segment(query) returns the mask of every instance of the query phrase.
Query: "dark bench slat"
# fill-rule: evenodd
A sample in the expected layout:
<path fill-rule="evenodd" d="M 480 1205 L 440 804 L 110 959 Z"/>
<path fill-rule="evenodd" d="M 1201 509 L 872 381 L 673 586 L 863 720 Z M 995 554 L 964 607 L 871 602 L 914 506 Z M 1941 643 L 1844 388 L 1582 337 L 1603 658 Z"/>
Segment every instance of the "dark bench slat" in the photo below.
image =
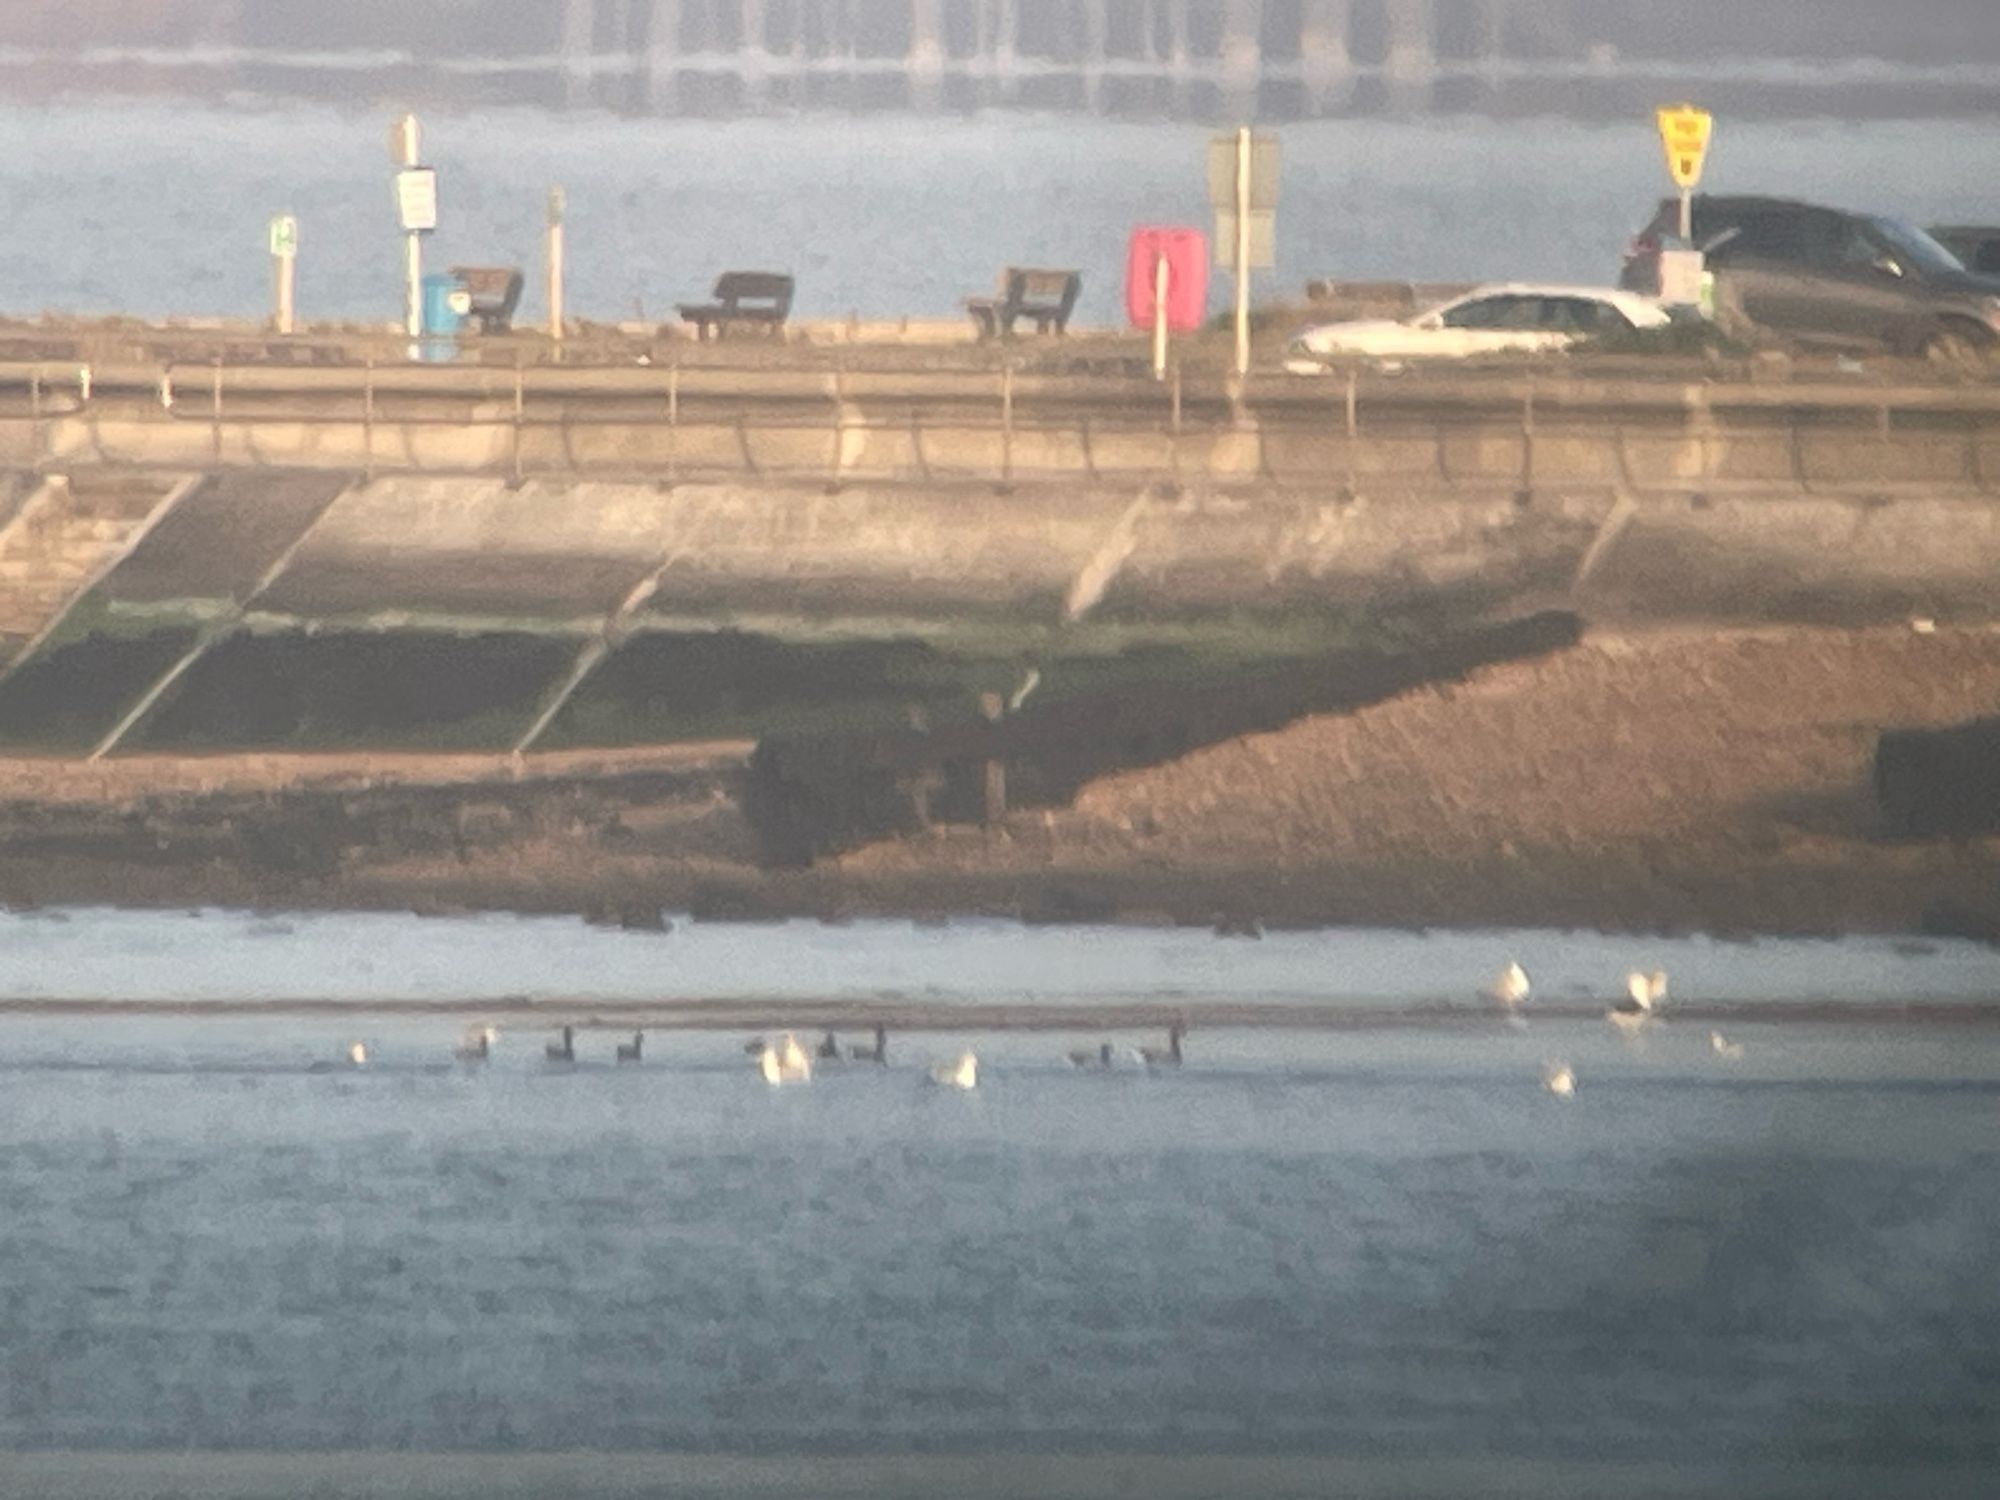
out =
<path fill-rule="evenodd" d="M 1023 318 L 1034 319 L 1038 333 L 1063 335 L 1080 292 L 1081 272 L 1009 266 L 1000 274 L 998 295 L 963 299 L 963 305 L 973 319 L 982 339 L 1011 337 L 1016 323 Z"/>
<path fill-rule="evenodd" d="M 680 318 L 696 325 L 699 339 L 707 341 L 712 327 L 720 338 L 732 323 L 765 324 L 774 335 L 789 316 L 795 288 L 794 277 L 780 273 L 732 271 L 723 273 L 715 283 L 710 304 L 677 304 Z"/>

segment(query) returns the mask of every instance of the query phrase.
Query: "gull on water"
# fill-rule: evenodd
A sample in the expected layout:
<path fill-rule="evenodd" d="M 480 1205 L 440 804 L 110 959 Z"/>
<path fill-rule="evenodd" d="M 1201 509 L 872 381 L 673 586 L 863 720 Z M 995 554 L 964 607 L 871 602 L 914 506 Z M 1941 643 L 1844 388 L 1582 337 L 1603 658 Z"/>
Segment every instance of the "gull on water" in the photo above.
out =
<path fill-rule="evenodd" d="M 812 1060 L 792 1033 L 785 1033 L 776 1046 L 761 1042 L 753 1044 L 760 1071 L 766 1082 L 774 1086 L 785 1084 L 811 1082 Z"/>
<path fill-rule="evenodd" d="M 1532 992 L 1532 987 L 1528 974 L 1518 962 L 1510 962 L 1499 974 L 1487 991 L 1487 996 L 1510 1011 L 1529 1000 Z"/>
<path fill-rule="evenodd" d="M 367 1053 L 365 1045 L 358 1041 L 351 1044 L 347 1051 L 347 1057 L 351 1066 L 358 1067 L 364 1066 L 367 1061 Z"/>
<path fill-rule="evenodd" d="M 975 1053 L 969 1049 L 959 1054 L 952 1062 L 935 1065 L 931 1071 L 933 1082 L 944 1086 L 967 1090 L 977 1088 L 977 1061 Z"/>
<path fill-rule="evenodd" d="M 1573 1068 L 1567 1062 L 1550 1062 L 1543 1067 L 1542 1084 L 1547 1092 L 1559 1098 L 1573 1097 L 1576 1089 L 1576 1080 Z"/>
<path fill-rule="evenodd" d="M 1626 978 L 1627 997 L 1607 1012 L 1607 1019 L 1627 1035 L 1634 1035 L 1657 1018 L 1657 1008 L 1666 995 L 1667 977 L 1663 971 L 1644 972 L 1631 971 Z"/>
<path fill-rule="evenodd" d="M 1723 1060 L 1734 1061 L 1742 1059 L 1745 1054 L 1744 1044 L 1727 1040 L 1721 1032 L 1712 1030 L 1710 1034 L 1710 1044 L 1714 1053 Z"/>

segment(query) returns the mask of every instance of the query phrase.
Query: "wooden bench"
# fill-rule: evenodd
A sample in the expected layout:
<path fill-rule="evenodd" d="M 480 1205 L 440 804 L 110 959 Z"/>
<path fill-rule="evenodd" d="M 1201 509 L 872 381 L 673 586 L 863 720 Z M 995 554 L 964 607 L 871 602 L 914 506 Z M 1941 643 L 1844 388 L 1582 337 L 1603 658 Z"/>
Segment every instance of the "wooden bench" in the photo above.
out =
<path fill-rule="evenodd" d="M 459 280 L 470 298 L 469 316 L 482 334 L 503 334 L 509 332 L 523 292 L 524 278 L 520 269 L 509 267 L 487 267 L 453 266 L 449 273 Z"/>
<path fill-rule="evenodd" d="M 715 283 L 710 304 L 678 304 L 680 318 L 696 325 L 699 339 L 708 341 L 712 329 L 719 339 L 733 323 L 762 324 L 775 337 L 789 315 L 794 293 L 794 278 L 790 275 L 764 272 L 732 271 L 723 273 Z"/>
<path fill-rule="evenodd" d="M 1080 292 L 1081 273 L 1076 271 L 1010 267 L 999 273 L 996 296 L 964 298 L 964 306 L 975 322 L 981 340 L 1012 337 L 1015 323 L 1023 318 L 1033 318 L 1038 334 L 1063 334 Z"/>

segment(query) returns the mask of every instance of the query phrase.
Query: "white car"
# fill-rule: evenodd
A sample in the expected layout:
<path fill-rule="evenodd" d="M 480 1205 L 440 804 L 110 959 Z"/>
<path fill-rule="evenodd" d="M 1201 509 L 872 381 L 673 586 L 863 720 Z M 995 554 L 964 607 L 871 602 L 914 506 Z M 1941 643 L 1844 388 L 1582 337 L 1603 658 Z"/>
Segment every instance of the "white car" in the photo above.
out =
<path fill-rule="evenodd" d="M 1612 289 L 1552 285 L 1508 284 L 1483 286 L 1453 300 L 1403 320 L 1375 320 L 1330 324 L 1306 329 L 1287 345 L 1285 369 L 1298 374 L 1321 374 L 1329 357 L 1396 359 L 1433 357 L 1461 358 L 1490 353 L 1560 351 L 1587 337 L 1667 326 L 1670 317 L 1655 301 L 1638 294 Z"/>

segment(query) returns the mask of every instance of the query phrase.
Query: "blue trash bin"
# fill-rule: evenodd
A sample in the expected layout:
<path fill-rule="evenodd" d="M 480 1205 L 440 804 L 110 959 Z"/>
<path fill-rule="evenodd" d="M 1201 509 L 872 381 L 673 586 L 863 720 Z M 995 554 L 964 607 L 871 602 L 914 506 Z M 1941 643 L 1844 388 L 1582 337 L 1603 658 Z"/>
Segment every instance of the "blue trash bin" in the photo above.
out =
<path fill-rule="evenodd" d="M 423 277 L 421 305 L 422 358 L 428 361 L 449 361 L 456 356 L 458 337 L 465 325 L 470 309 L 470 296 L 457 276 L 447 273 L 434 273 Z"/>

